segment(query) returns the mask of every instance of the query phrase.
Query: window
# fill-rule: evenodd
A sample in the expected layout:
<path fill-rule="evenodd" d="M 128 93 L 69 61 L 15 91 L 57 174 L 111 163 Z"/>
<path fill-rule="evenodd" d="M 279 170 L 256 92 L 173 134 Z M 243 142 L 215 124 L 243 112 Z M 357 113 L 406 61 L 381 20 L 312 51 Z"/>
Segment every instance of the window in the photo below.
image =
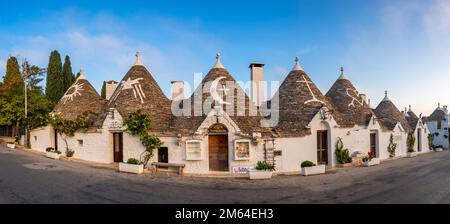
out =
<path fill-rule="evenodd" d="M 37 139 L 37 136 L 34 136 L 34 140 L 36 143 Z"/>
<path fill-rule="evenodd" d="M 198 140 L 190 140 L 186 141 L 186 160 L 189 160 L 193 161 L 197 160 L 201 160 L 202 158 L 201 153 L 202 155 L 202 142 Z"/>
<path fill-rule="evenodd" d="M 250 158 L 251 141 L 249 140 L 237 140 L 235 141 L 235 145 L 234 156 L 235 160 L 249 160 Z"/>
<path fill-rule="evenodd" d="M 83 140 L 77 140 L 78 146 L 79 147 L 83 147 L 83 142 L 84 144 Z"/>
<path fill-rule="evenodd" d="M 441 120 L 438 120 L 437 123 L 437 129 L 442 129 L 442 124 Z"/>

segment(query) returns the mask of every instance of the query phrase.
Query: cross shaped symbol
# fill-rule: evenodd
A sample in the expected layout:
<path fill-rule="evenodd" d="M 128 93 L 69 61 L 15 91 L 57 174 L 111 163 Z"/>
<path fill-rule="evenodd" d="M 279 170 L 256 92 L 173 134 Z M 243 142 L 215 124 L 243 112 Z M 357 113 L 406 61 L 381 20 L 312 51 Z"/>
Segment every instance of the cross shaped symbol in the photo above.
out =
<path fill-rule="evenodd" d="M 296 81 L 299 83 L 305 83 L 307 86 L 313 98 L 310 100 L 304 102 L 304 104 L 307 104 L 313 102 L 319 102 L 323 104 L 326 104 L 322 101 L 317 99 L 310 86 L 310 85 L 312 82 L 306 80 L 306 77 L 303 75 L 302 74 L 303 81 Z"/>
<path fill-rule="evenodd" d="M 222 85 L 222 89 L 218 89 L 219 91 L 223 91 L 223 93 L 226 97 L 227 96 L 229 91 L 231 90 L 227 88 L 226 89 L 225 85 Z"/>

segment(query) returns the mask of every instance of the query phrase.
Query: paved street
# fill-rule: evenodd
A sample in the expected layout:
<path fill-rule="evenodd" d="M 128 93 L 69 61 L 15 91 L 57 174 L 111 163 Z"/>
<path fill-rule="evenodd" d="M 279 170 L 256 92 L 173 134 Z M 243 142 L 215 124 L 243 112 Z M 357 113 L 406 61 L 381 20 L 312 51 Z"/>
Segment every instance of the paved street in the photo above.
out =
<path fill-rule="evenodd" d="M 91 165 L 65 161 L 57 161 L 48 159 L 42 156 L 17 150 L 13 151 L 0 147 L 0 203 L 450 203 L 450 151 L 426 154 L 412 159 L 402 159 L 385 162 L 380 166 L 368 168 L 352 168 L 335 170 L 326 175 L 310 177 L 294 176 L 279 176 L 270 180 L 254 181 L 241 178 L 224 178 L 180 177 L 172 174 L 144 175 L 140 176 L 120 173 L 114 170 L 95 167 Z"/>

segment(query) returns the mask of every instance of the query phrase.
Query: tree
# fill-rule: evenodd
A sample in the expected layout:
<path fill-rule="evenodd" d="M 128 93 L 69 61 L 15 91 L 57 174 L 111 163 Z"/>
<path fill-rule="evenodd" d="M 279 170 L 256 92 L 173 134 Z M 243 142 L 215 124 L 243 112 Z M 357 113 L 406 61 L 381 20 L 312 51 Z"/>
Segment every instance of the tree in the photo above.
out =
<path fill-rule="evenodd" d="M 70 58 L 68 55 L 66 55 L 63 67 L 62 73 L 64 80 L 64 92 L 68 90 L 75 80 L 75 76 L 72 71 L 71 63 Z"/>
<path fill-rule="evenodd" d="M 55 50 L 55 51 L 51 52 L 50 58 L 49 59 L 49 63 L 47 68 L 47 72 L 46 95 L 52 102 L 57 103 L 62 96 L 63 96 L 65 92 L 64 79 L 62 72 L 62 65 L 61 58 L 59 52 Z"/>
<path fill-rule="evenodd" d="M 141 164 L 143 164 L 145 169 L 148 163 L 154 154 L 154 149 L 159 149 L 164 143 L 156 136 L 148 133 L 152 125 L 151 117 L 143 112 L 139 110 L 130 114 L 126 119 L 124 119 L 123 123 L 126 127 L 126 131 L 132 135 L 139 137 L 142 144 L 145 148 L 145 151 L 141 153 Z"/>
<path fill-rule="evenodd" d="M 44 71 L 36 66 L 30 66 L 25 62 L 21 72 L 16 59 L 15 58 L 7 61 L 11 62 L 7 68 L 7 75 L 5 75 L 5 82 L 8 85 L 2 85 L 2 90 L 0 96 L 0 125 L 11 125 L 17 130 L 19 126 L 34 128 L 45 125 L 49 113 L 53 106 L 52 102 L 47 99 L 43 93 L 42 88 L 38 85 L 42 80 L 41 76 L 43 76 Z M 22 73 L 26 73 L 30 75 L 27 80 L 28 100 L 28 121 L 25 120 L 24 101 L 25 101 L 24 94 L 24 86 L 23 79 L 21 75 Z"/>
<path fill-rule="evenodd" d="M 20 68 L 16 57 L 10 57 L 7 61 L 7 65 L 6 72 L 5 76 L 3 78 L 3 82 L 1 92 L 7 95 L 7 97 L 11 97 L 18 94 L 23 91 L 23 80 L 20 72 Z"/>
<path fill-rule="evenodd" d="M 394 143 L 394 138 L 393 134 L 391 134 L 389 140 L 389 144 L 387 148 L 387 150 L 389 153 L 390 157 L 395 157 L 396 147 L 397 149 L 397 145 L 398 144 Z"/>
<path fill-rule="evenodd" d="M 407 151 L 408 153 L 412 153 L 415 152 L 414 147 L 415 143 L 415 139 L 414 134 L 413 132 L 409 132 L 407 138 Z"/>
<path fill-rule="evenodd" d="M 77 116 L 76 120 L 66 120 L 62 119 L 56 115 L 50 117 L 49 122 L 52 126 L 58 133 L 65 143 L 66 147 L 66 157 L 72 157 L 75 151 L 71 149 L 68 144 L 67 139 L 68 138 L 74 137 L 76 132 L 79 131 L 87 132 L 89 128 L 91 128 L 94 124 L 94 120 L 100 115 L 91 111 L 87 111 Z"/>
<path fill-rule="evenodd" d="M 105 99 L 106 99 L 106 83 L 104 80 L 101 90 L 101 97 Z"/>

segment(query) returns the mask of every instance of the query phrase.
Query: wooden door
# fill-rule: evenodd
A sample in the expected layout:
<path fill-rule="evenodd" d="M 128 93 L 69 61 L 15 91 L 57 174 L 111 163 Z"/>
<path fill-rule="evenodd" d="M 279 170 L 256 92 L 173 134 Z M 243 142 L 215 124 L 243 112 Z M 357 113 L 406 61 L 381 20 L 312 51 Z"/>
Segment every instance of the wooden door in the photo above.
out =
<path fill-rule="evenodd" d="M 376 133 L 370 133 L 370 150 L 376 158 L 377 156 L 378 158 L 377 153 L 377 137 Z"/>
<path fill-rule="evenodd" d="M 166 147 L 160 147 L 158 150 L 158 162 L 163 163 L 167 163 L 169 162 L 168 155 L 168 148 Z"/>
<path fill-rule="evenodd" d="M 58 133 L 56 129 L 54 129 L 54 148 L 57 152 L 58 150 Z"/>
<path fill-rule="evenodd" d="M 123 133 L 113 133 L 113 142 L 114 158 L 114 162 L 123 162 Z"/>
<path fill-rule="evenodd" d="M 328 131 L 317 131 L 317 160 L 319 165 L 327 165 L 328 163 Z"/>
<path fill-rule="evenodd" d="M 226 135 L 210 135 L 209 138 L 209 167 L 211 171 L 229 171 L 228 162 L 228 136 Z"/>
<path fill-rule="evenodd" d="M 422 138 L 421 140 L 422 134 L 422 130 L 419 128 L 417 131 L 417 138 L 418 148 L 418 152 L 421 152 L 422 150 L 422 140 L 421 142 Z"/>

